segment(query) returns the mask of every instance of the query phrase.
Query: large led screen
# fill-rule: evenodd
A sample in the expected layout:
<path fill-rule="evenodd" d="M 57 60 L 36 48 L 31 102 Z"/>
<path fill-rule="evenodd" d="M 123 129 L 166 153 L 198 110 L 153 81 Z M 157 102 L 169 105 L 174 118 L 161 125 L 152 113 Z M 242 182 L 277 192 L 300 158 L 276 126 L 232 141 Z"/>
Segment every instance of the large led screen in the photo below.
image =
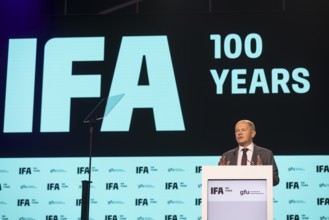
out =
<path fill-rule="evenodd" d="M 241 119 L 249 119 L 255 123 L 257 132 L 254 142 L 273 151 L 277 159 L 281 180 L 274 193 L 275 219 L 325 219 L 329 217 L 325 210 L 329 205 L 327 176 L 329 172 L 328 117 L 329 108 L 327 103 L 328 87 L 329 16 L 324 13 L 271 12 L 267 13 L 246 13 L 158 15 L 67 16 L 37 17 L 1 17 L 0 29 L 0 213 L 3 219 L 31 218 L 36 219 L 78 219 L 81 202 L 81 179 L 79 175 L 88 171 L 88 156 L 94 157 L 91 171 L 100 172 L 104 177 L 91 176 L 101 181 L 101 185 L 92 185 L 91 214 L 93 219 L 201 219 L 200 174 L 202 165 L 216 165 L 222 153 L 236 146 L 234 135 L 234 124 Z M 106 177 L 110 169 L 138 178 L 119 177 Z M 150 177 L 143 181 L 137 174 L 154 172 L 159 183 Z M 104 192 L 122 190 L 112 199 L 107 198 Z M 96 207 L 103 210 L 98 214 L 92 210 Z M 172 176 L 168 169 L 181 175 Z M 143 193 L 134 187 L 143 186 Z M 65 190 L 72 190 L 70 198 Z M 156 212 L 160 207 L 165 207 L 162 212 Z M 166 193 L 178 190 L 171 196 Z M 35 210 L 45 210 L 37 215 Z M 49 208 L 54 204 L 58 209 Z M 304 196 L 312 193 L 312 198 Z"/>

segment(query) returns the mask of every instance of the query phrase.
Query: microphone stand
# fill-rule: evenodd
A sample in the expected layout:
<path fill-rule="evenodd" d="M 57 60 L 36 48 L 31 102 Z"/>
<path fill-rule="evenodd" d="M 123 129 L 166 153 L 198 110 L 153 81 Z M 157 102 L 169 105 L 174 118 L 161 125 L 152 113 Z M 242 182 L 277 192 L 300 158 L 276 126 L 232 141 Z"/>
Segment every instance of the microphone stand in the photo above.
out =
<path fill-rule="evenodd" d="M 92 166 L 91 168 L 92 154 L 92 145 L 93 133 L 95 122 L 91 122 L 89 123 L 90 127 L 89 131 L 90 135 L 89 152 L 89 161 L 88 176 L 88 180 L 83 180 L 82 183 L 82 197 L 81 216 L 81 220 L 88 220 L 89 218 L 89 210 L 90 192 L 91 176 L 91 172 Z"/>
<path fill-rule="evenodd" d="M 94 127 L 96 123 L 96 121 L 102 120 L 115 106 L 121 99 L 124 95 L 125 94 L 118 94 L 120 95 L 111 96 L 106 104 L 105 113 L 99 114 L 102 116 L 97 116 L 96 111 L 99 111 L 99 107 L 103 102 L 103 101 L 109 99 L 107 98 L 103 98 L 94 108 L 88 115 L 84 120 L 83 123 L 89 123 L 90 127 L 90 133 L 89 154 L 89 165 L 88 176 L 88 180 L 83 180 L 82 183 L 82 195 L 81 216 L 81 220 L 89 220 L 89 211 L 90 195 L 91 173 L 92 165 L 91 167 L 92 157 L 93 133 Z"/>
<path fill-rule="evenodd" d="M 90 138 L 89 145 L 89 159 L 88 176 L 88 180 L 83 180 L 82 183 L 82 195 L 81 216 L 81 220 L 89 220 L 89 214 L 90 194 L 91 175 L 92 165 L 92 157 L 93 139 L 93 135 L 94 127 L 96 123 L 96 121 L 104 119 L 102 118 L 104 117 L 99 117 L 91 116 L 98 108 L 103 101 L 107 99 L 108 98 L 103 98 L 95 107 L 89 114 L 83 122 L 84 123 L 88 123 L 89 125 L 89 134 Z"/>

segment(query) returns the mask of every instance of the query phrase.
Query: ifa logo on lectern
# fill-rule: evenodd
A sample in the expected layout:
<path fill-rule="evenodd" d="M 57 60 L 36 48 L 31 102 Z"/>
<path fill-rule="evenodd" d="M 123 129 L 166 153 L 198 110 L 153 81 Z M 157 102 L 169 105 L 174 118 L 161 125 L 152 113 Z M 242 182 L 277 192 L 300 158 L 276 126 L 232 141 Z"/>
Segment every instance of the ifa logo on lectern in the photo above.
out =
<path fill-rule="evenodd" d="M 211 190 L 210 193 L 213 194 L 224 194 L 224 190 L 223 187 L 211 187 L 210 190 Z"/>

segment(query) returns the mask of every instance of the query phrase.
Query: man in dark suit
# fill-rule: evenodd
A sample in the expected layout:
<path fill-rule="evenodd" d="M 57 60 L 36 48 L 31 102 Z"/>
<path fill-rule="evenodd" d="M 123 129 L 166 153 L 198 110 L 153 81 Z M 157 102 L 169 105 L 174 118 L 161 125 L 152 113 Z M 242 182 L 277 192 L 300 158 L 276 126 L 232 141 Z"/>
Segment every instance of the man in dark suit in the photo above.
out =
<path fill-rule="evenodd" d="M 241 120 L 236 123 L 235 128 L 235 134 L 236 140 L 239 146 L 233 149 L 222 154 L 221 158 L 218 165 L 272 165 L 273 169 L 273 187 L 279 184 L 278 168 L 274 159 L 274 156 L 271 150 L 258 146 L 253 143 L 253 139 L 256 135 L 256 131 L 254 123 L 248 120 Z"/>

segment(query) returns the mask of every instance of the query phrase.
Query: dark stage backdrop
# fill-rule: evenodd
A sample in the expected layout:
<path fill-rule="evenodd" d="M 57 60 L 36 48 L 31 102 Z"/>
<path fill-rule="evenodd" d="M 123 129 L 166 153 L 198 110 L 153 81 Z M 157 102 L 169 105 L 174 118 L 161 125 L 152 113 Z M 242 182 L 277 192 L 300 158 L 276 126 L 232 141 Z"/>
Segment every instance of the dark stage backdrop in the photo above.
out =
<path fill-rule="evenodd" d="M 2 19 L 0 40 L 1 106 L 1 157 L 88 156 L 89 136 L 89 126 L 82 121 L 103 97 L 118 95 L 124 96 L 103 121 L 97 121 L 94 131 L 94 155 L 100 156 L 204 155 L 218 155 L 234 146 L 234 124 L 238 120 L 247 118 L 255 122 L 257 130 L 256 143 L 272 149 L 276 154 L 286 155 L 293 154 L 328 154 L 327 140 L 329 107 L 326 102 L 327 96 L 329 35 L 328 26 L 328 15 L 319 13 L 254 13 L 250 14 L 231 13 L 227 14 L 211 14 L 156 16 L 103 16 L 91 17 L 75 16 L 59 17 L 15 18 L 12 23 Z M 102 105 L 98 114 L 102 114 L 106 105 Z"/>

